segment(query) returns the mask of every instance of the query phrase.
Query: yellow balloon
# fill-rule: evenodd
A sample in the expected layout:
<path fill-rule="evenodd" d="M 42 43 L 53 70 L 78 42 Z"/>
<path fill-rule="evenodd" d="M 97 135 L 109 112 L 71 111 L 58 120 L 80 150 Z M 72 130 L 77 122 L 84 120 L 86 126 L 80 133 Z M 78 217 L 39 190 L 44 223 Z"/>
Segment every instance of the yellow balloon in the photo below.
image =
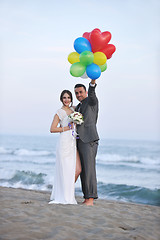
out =
<path fill-rule="evenodd" d="M 70 53 L 68 57 L 68 61 L 72 64 L 78 62 L 80 62 L 79 57 L 80 54 L 76 52 L 71 52 L 73 53 Z"/>
<path fill-rule="evenodd" d="M 94 63 L 98 65 L 104 65 L 106 63 L 107 59 L 106 55 L 102 52 L 95 52 L 94 54 L 94 58 L 93 63 Z"/>

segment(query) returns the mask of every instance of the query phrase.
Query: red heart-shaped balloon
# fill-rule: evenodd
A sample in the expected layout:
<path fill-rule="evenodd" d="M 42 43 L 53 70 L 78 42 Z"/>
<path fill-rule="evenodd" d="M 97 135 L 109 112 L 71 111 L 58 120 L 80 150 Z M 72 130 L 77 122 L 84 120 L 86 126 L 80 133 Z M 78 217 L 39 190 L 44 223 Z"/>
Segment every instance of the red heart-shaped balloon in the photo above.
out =
<path fill-rule="evenodd" d="M 113 53 L 116 51 L 116 47 L 112 44 L 106 44 L 108 45 L 104 48 L 99 50 L 99 51 L 104 53 L 106 55 L 107 59 L 110 59 L 111 58 Z"/>
<path fill-rule="evenodd" d="M 85 32 L 82 37 L 86 38 L 89 42 L 90 36 L 90 32 Z"/>
<path fill-rule="evenodd" d="M 111 39 L 111 33 L 107 31 L 105 32 L 101 32 L 100 29 L 96 28 L 93 31 L 89 32 L 85 32 L 83 35 L 83 37 L 87 39 L 91 44 L 92 49 L 93 53 L 99 51 L 99 52 L 103 52 L 106 56 L 108 60 L 109 59 L 113 56 L 112 55 L 116 50 L 115 46 L 112 44 L 108 44 Z"/>
<path fill-rule="evenodd" d="M 83 35 L 83 37 L 90 41 L 93 53 L 94 52 L 96 52 L 105 47 L 111 39 L 111 33 L 107 31 L 105 32 L 101 32 L 100 29 L 97 28 L 92 31 L 90 32 L 85 32 Z"/>
<path fill-rule="evenodd" d="M 102 32 L 98 29 L 94 29 L 90 34 L 90 40 L 89 40 L 91 44 L 92 47 L 92 51 L 95 52 L 99 51 L 99 50 L 104 48 L 109 42 L 111 39 L 111 33 L 107 31 L 106 32 Z"/>
<path fill-rule="evenodd" d="M 90 36 L 91 32 L 85 32 L 83 35 L 83 37 L 87 39 L 89 42 L 90 40 Z M 95 29 L 94 30 L 100 31 L 98 32 L 102 32 L 97 28 Z"/>

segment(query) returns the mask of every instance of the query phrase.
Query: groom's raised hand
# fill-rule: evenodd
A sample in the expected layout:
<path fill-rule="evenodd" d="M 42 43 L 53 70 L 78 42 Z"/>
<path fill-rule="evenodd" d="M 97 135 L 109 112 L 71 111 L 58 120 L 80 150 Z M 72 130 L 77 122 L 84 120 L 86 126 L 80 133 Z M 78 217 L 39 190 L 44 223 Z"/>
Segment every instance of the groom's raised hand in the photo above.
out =
<path fill-rule="evenodd" d="M 96 82 L 96 80 L 92 80 L 92 78 L 90 83 L 93 84 L 97 83 Z"/>

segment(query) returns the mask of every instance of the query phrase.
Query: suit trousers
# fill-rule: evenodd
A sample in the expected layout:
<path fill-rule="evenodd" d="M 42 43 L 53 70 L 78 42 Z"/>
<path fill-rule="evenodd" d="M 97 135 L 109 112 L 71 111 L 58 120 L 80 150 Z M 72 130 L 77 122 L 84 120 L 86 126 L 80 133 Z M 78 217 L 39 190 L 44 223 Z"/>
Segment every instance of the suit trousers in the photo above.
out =
<path fill-rule="evenodd" d="M 84 143 L 81 139 L 78 139 L 77 142 L 77 148 L 79 152 L 81 162 L 82 170 L 80 177 L 81 179 L 82 190 L 85 199 L 93 198 L 96 199 L 98 198 L 97 192 L 97 188 L 96 169 L 96 157 L 98 145 L 98 141 L 91 142 L 87 143 Z"/>

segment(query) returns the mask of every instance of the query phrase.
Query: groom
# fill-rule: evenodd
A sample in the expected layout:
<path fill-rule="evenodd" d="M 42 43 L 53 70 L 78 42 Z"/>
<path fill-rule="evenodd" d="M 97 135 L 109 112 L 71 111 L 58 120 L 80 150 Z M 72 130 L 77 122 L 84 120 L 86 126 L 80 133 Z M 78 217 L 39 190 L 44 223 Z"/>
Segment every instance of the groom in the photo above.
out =
<path fill-rule="evenodd" d="M 74 90 L 75 90 L 75 94 L 77 99 L 80 103 L 77 105 L 75 110 L 81 112 L 84 118 L 84 123 L 81 125 L 77 125 L 77 131 L 79 135 L 79 139 L 77 141 L 77 148 L 79 152 L 81 163 L 82 168 L 81 177 L 82 190 L 84 195 L 85 201 L 83 202 L 87 205 L 93 205 L 93 200 L 98 198 L 97 193 L 97 184 L 95 164 L 98 145 L 99 136 L 98 135 L 96 126 L 98 115 L 98 100 L 96 96 L 95 91 L 96 85 L 95 80 L 91 80 L 90 85 L 89 83 L 88 96 L 87 94 L 86 87 L 82 84 L 76 84 Z"/>

